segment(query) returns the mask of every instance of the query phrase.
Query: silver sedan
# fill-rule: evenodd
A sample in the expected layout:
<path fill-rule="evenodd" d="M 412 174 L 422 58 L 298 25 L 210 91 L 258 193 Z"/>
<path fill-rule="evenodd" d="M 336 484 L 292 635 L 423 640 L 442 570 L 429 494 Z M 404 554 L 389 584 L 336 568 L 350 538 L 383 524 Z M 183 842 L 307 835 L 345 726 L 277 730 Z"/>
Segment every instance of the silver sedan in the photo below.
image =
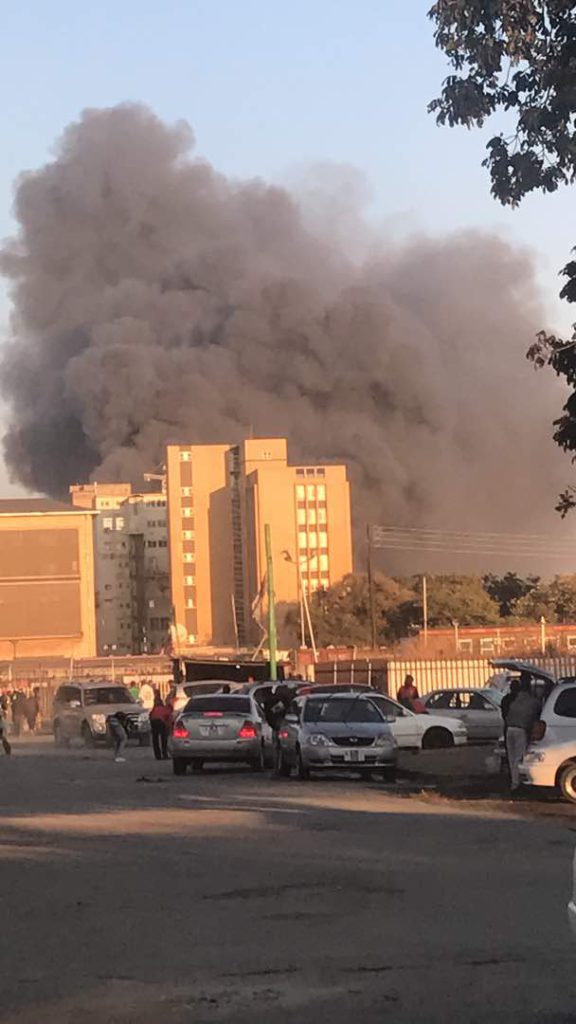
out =
<path fill-rule="evenodd" d="M 434 691 L 421 698 L 430 715 L 440 714 L 444 717 L 450 717 L 463 721 L 466 727 L 469 742 L 483 742 L 497 740 L 503 732 L 503 721 L 500 709 L 502 694 L 495 690 L 483 688 L 459 688 Z"/>
<path fill-rule="evenodd" d="M 205 762 L 246 762 L 259 771 L 272 756 L 272 732 L 254 699 L 250 695 L 216 694 L 211 696 L 193 697 L 175 720 L 169 746 L 175 775 L 184 775 L 189 765 L 196 770 L 201 769 Z"/>
<path fill-rule="evenodd" d="M 308 779 L 312 771 L 352 769 L 361 772 L 377 772 L 390 779 L 395 777 L 397 758 L 397 745 L 389 726 L 376 706 L 362 694 L 335 693 L 297 698 L 290 706 L 278 730 L 275 757 L 275 770 L 277 775 L 289 775 L 294 766 L 300 779 Z"/>

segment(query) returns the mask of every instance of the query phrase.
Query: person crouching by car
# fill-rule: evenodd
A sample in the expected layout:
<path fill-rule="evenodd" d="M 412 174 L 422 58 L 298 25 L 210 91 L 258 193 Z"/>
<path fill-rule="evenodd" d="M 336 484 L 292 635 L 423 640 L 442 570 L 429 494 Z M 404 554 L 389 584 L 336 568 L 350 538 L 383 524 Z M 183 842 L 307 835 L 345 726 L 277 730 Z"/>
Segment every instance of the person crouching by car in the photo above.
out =
<path fill-rule="evenodd" d="M 151 726 L 154 755 L 157 760 L 167 759 L 168 755 L 167 749 L 168 737 L 171 729 L 173 710 L 169 702 L 165 705 L 160 694 L 156 693 L 153 706 L 150 712 L 150 722 Z"/>
<path fill-rule="evenodd" d="M 126 724 L 126 715 L 122 712 L 115 712 L 107 716 L 107 727 L 113 745 L 115 762 L 123 762 L 126 760 L 123 754 L 127 739 L 128 734 Z"/>

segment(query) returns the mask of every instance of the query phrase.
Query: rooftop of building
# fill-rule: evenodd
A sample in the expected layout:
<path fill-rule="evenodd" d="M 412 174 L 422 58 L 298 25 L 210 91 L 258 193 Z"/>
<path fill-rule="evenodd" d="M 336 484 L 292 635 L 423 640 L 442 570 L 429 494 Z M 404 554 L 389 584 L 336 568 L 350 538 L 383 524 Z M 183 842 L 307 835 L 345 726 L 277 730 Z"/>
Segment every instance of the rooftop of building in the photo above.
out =
<path fill-rule="evenodd" d="M 73 506 L 73 505 L 45 498 L 11 498 L 9 499 L 0 499 L 0 515 L 57 514 L 69 513 L 78 514 L 87 514 L 90 510 Z"/>

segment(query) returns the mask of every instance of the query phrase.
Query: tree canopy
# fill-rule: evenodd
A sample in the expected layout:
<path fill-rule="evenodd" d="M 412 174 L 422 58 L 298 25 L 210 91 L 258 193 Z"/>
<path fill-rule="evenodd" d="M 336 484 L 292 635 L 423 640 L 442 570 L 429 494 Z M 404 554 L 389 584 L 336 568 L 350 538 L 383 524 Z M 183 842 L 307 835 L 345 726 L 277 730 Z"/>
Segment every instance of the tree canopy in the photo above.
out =
<path fill-rule="evenodd" d="M 508 131 L 499 131 L 488 140 L 485 164 L 490 173 L 492 194 L 503 204 L 515 206 L 532 190 L 554 191 L 562 184 L 572 184 L 576 175 L 576 23 L 572 0 L 437 0 L 428 13 L 435 26 L 435 44 L 444 51 L 454 71 L 444 81 L 440 96 L 428 105 L 440 124 L 480 127 L 493 115 L 499 114 Z M 576 327 L 570 342 L 541 330 L 527 354 L 538 368 L 548 364 L 560 376 L 565 378 L 572 392 L 554 426 L 554 441 L 566 451 L 576 453 Z M 571 260 L 562 271 L 566 281 L 559 295 L 568 302 L 576 302 L 576 260 Z M 576 487 L 570 487 L 560 497 L 556 508 L 564 515 L 576 504 Z"/>

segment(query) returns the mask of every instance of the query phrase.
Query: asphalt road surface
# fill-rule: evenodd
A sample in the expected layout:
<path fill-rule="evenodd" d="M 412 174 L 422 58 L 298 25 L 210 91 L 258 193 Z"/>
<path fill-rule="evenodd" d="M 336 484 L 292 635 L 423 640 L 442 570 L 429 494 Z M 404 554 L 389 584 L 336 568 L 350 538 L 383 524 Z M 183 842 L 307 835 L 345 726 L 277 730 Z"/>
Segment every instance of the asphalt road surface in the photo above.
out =
<path fill-rule="evenodd" d="M 1 759 L 2 801 L 0 846 L 2 915 L 0 1019 L 18 1024 L 203 1024 L 207 1022 L 288 1022 L 344 1024 L 367 1022 L 514 1022 L 548 1024 L 576 1021 L 576 944 L 568 932 L 566 914 L 576 822 L 574 808 L 559 806 L 552 816 L 534 817 L 532 806 L 501 801 L 468 800 L 414 793 L 409 785 L 397 791 L 349 777 L 312 781 L 276 780 L 239 769 L 210 771 L 175 779 L 169 762 L 157 764 L 148 750 L 129 750 L 126 764 L 115 764 L 108 751 L 57 751 L 45 739 L 16 742 L 14 757 Z"/>

